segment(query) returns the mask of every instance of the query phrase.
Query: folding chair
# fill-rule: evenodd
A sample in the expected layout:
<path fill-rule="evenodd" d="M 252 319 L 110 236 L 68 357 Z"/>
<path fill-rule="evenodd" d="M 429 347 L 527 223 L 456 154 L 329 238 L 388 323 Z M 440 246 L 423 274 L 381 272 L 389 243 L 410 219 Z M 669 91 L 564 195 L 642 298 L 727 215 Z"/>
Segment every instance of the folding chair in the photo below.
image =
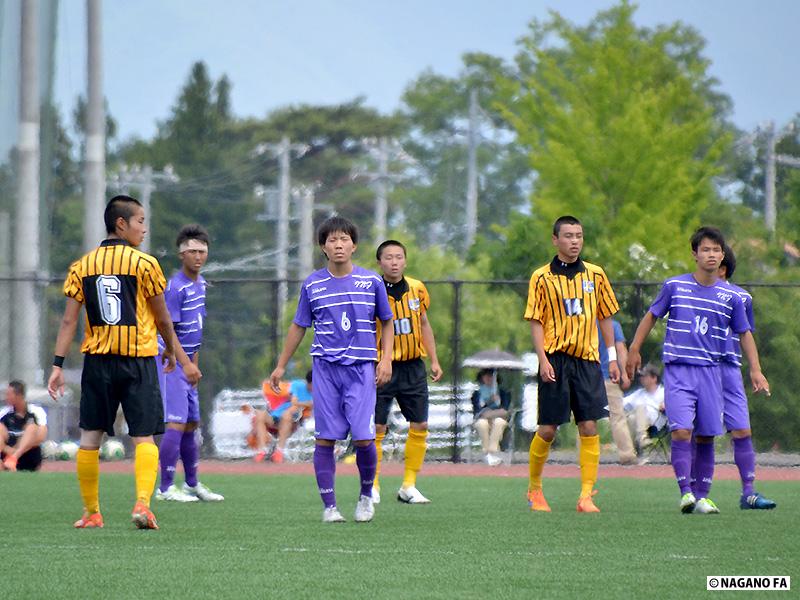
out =
<path fill-rule="evenodd" d="M 662 453 L 665 462 L 669 463 L 671 459 L 671 449 L 670 445 L 671 439 L 671 432 L 666 422 L 660 428 L 656 425 L 651 425 L 648 429 L 648 435 L 650 439 L 650 443 L 646 448 L 646 453 L 645 460 L 649 461 L 651 457 L 654 453 Z"/>

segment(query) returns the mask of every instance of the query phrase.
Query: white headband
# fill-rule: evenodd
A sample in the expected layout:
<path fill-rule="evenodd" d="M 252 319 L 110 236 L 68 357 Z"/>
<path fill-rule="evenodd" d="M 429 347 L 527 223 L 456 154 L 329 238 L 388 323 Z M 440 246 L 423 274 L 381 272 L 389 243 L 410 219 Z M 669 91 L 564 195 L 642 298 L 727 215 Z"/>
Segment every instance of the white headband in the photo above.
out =
<path fill-rule="evenodd" d="M 195 239 L 188 239 L 182 243 L 179 247 L 179 254 L 187 250 L 204 250 L 207 252 L 208 248 L 207 244 L 199 240 Z"/>

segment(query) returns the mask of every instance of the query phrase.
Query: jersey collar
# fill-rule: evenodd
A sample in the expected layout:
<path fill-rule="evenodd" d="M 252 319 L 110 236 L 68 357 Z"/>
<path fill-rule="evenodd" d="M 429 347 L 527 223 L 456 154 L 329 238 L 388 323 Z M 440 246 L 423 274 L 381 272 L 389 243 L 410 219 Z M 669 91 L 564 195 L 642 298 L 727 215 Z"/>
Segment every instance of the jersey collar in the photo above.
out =
<path fill-rule="evenodd" d="M 100 244 L 100 246 L 104 246 L 123 245 L 130 246 L 129 242 L 123 239 L 119 238 L 110 238 L 103 240 Z"/>
<path fill-rule="evenodd" d="M 400 281 L 395 283 L 389 282 L 387 280 L 383 279 L 387 292 L 387 294 L 395 300 L 400 300 L 404 294 L 408 291 L 408 284 L 404 276 Z"/>
<path fill-rule="evenodd" d="M 552 274 L 565 276 L 569 279 L 573 279 L 578 273 L 586 271 L 584 264 L 580 256 L 574 263 L 565 263 L 560 260 L 557 254 L 550 263 L 550 269 Z"/>

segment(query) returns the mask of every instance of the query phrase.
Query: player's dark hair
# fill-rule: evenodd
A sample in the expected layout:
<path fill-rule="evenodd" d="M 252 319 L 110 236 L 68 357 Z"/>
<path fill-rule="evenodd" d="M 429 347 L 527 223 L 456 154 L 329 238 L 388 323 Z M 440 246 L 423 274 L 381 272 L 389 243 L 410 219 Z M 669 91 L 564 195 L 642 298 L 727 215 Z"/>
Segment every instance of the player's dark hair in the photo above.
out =
<path fill-rule="evenodd" d="M 204 243 L 209 246 L 210 242 L 209 234 L 205 228 L 198 224 L 190 224 L 181 228 L 176 239 L 176 245 L 178 248 L 185 242 L 189 240 L 196 240 Z"/>
<path fill-rule="evenodd" d="M 22 381 L 18 380 L 11 380 L 8 384 L 9 387 L 13 389 L 16 394 L 25 397 L 26 393 L 26 386 Z"/>
<path fill-rule="evenodd" d="M 317 231 L 318 246 L 324 246 L 329 235 L 335 232 L 341 232 L 346 234 L 350 237 L 354 244 L 358 244 L 358 229 L 355 224 L 343 217 L 338 216 L 334 216 L 325 220 L 319 227 Z"/>
<path fill-rule="evenodd" d="M 307 383 L 312 383 L 312 370 L 308 370 L 305 376 L 305 379 Z"/>
<path fill-rule="evenodd" d="M 123 217 L 127 223 L 133 215 L 136 207 L 142 207 L 142 204 L 135 198 L 125 195 L 118 195 L 110 199 L 104 211 L 104 221 L 107 234 L 114 234 L 116 231 L 116 222 L 118 218 Z"/>
<path fill-rule="evenodd" d="M 381 259 L 382 253 L 385 248 L 389 246 L 398 246 L 403 250 L 404 256 L 407 256 L 407 251 L 405 246 L 399 241 L 390 239 L 383 242 L 379 245 L 376 251 L 376 258 L 379 262 Z"/>
<path fill-rule="evenodd" d="M 723 247 L 724 255 L 719 267 L 725 267 L 726 271 L 726 279 L 731 279 L 736 268 L 736 261 L 735 254 L 733 250 L 730 246 L 726 245 Z"/>
<path fill-rule="evenodd" d="M 691 238 L 691 248 L 693 252 L 696 252 L 703 239 L 707 239 L 717 244 L 724 249 L 726 244 L 723 234 L 718 228 L 706 226 L 704 226 L 697 229 Z"/>
<path fill-rule="evenodd" d="M 559 236 L 561 225 L 582 225 L 579 219 L 573 216 L 569 215 L 565 215 L 560 217 L 554 222 L 553 229 L 553 235 L 557 237 Z"/>

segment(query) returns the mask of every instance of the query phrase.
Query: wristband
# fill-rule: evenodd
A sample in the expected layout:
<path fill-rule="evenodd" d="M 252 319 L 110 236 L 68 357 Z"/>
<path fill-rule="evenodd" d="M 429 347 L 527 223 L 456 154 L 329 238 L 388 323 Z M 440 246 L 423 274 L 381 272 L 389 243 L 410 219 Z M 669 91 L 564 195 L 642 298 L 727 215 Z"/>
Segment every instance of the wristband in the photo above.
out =
<path fill-rule="evenodd" d="M 53 361 L 53 365 L 54 367 L 63 368 L 63 365 L 65 358 L 64 356 L 54 355 Z"/>
<path fill-rule="evenodd" d="M 612 361 L 617 361 L 617 352 L 615 347 L 613 346 L 607 348 L 609 362 Z"/>

